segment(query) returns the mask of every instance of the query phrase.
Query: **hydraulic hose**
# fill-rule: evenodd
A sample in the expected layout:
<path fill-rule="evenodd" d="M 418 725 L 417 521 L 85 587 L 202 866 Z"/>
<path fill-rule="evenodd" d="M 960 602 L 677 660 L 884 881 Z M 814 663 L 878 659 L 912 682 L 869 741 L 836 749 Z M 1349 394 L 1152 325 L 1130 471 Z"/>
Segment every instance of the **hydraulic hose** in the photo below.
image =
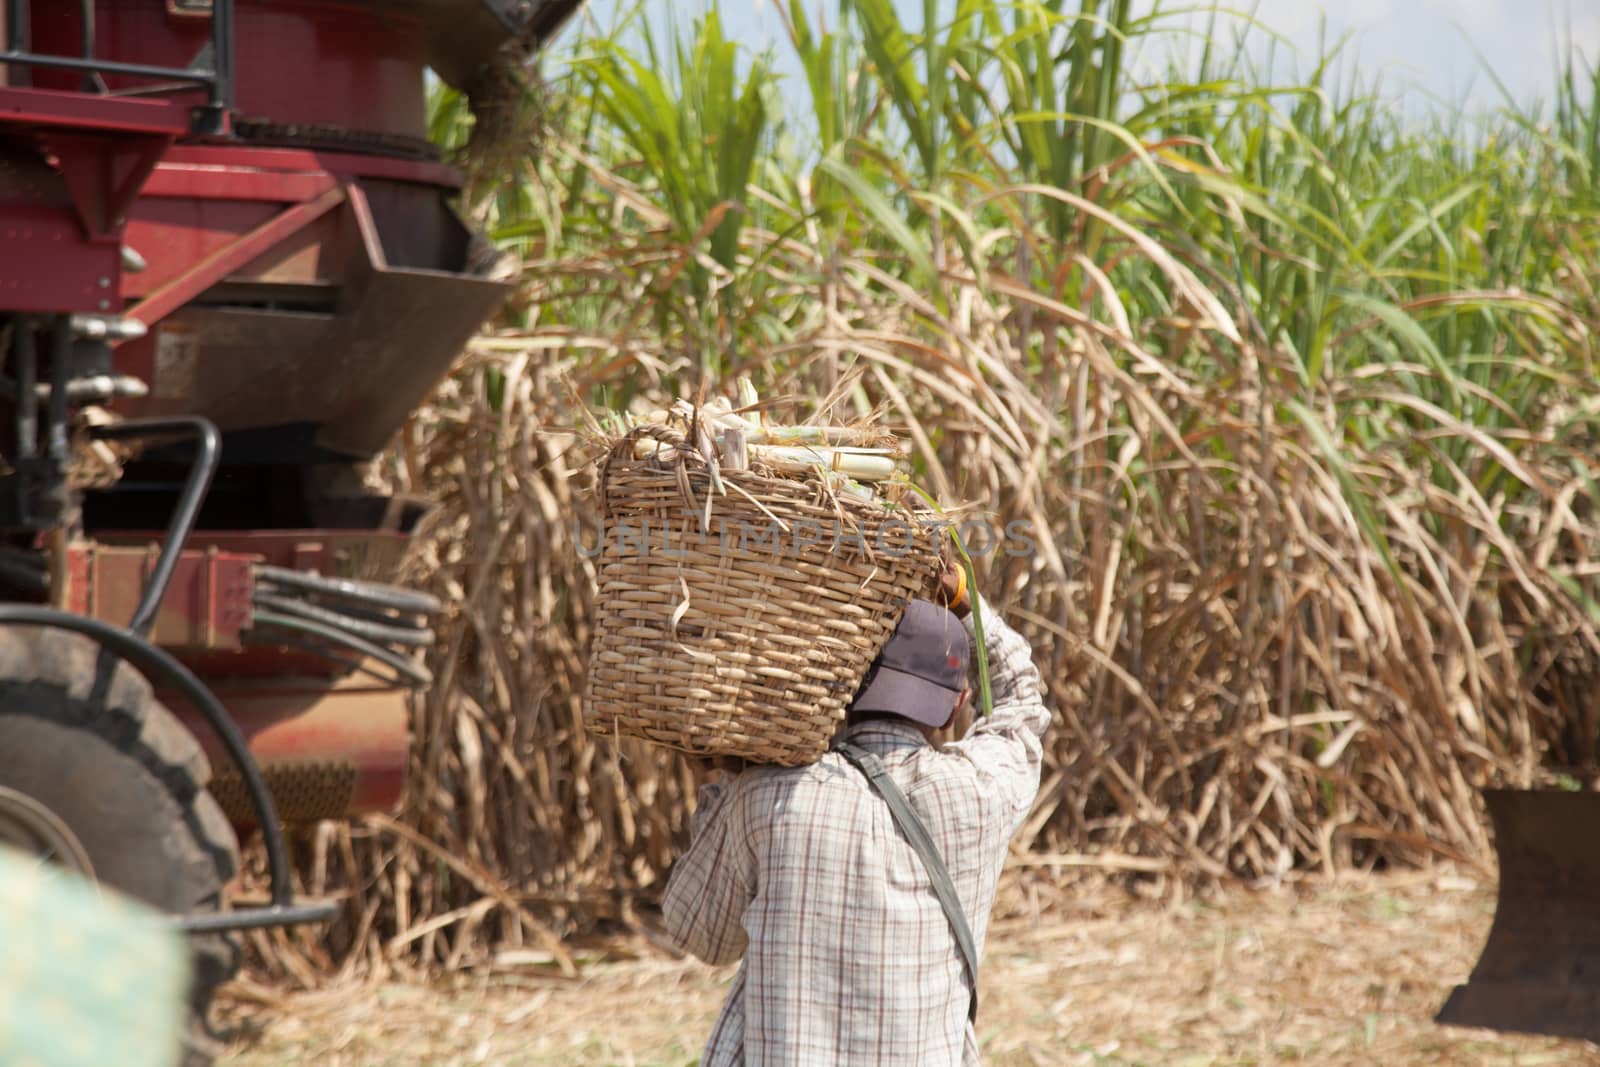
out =
<path fill-rule="evenodd" d="M 283 596 L 294 601 L 327 608 L 345 618 L 374 623 L 382 626 L 411 631 L 431 629 L 431 620 L 427 617 L 404 613 L 398 613 L 391 610 L 357 605 L 343 600 L 335 606 L 328 605 L 320 599 L 292 596 L 289 592 L 268 583 L 261 583 L 257 587 L 269 595 Z"/>
<path fill-rule="evenodd" d="M 387 625 L 356 618 L 328 608 L 302 600 L 259 591 L 254 595 L 254 604 L 269 611 L 319 622 L 376 642 L 413 647 L 429 646 L 434 642 L 434 635 L 430 629 Z"/>
<path fill-rule="evenodd" d="M 381 661 L 419 687 L 426 687 L 432 683 L 434 677 L 427 668 L 405 656 L 341 629 L 308 619 L 266 611 L 256 610 L 251 617 L 256 626 L 270 626 L 312 636 Z"/>
<path fill-rule="evenodd" d="M 299 639 L 283 633 L 275 633 L 264 642 L 275 647 L 290 648 L 312 654 L 329 662 L 338 664 L 354 672 L 363 674 L 387 686 L 413 688 L 417 685 L 413 678 L 395 673 L 379 670 L 372 662 L 357 656 L 341 654 L 325 642 Z"/>
<path fill-rule="evenodd" d="M 331 598 L 344 599 L 361 605 L 430 616 L 439 613 L 444 606 L 438 599 L 428 594 L 381 584 L 350 579 L 334 578 L 278 567 L 262 565 L 255 569 L 256 578 L 264 584 L 315 593 Z"/>

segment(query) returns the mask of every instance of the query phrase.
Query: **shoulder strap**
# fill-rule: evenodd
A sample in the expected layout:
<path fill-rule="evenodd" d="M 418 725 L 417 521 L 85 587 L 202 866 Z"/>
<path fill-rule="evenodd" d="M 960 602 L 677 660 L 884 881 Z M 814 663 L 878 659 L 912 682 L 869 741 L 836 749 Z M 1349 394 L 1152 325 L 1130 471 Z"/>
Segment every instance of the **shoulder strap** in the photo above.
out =
<path fill-rule="evenodd" d="M 976 1021 L 978 964 L 975 943 L 952 881 L 937 847 L 924 825 L 876 755 L 850 742 L 840 742 L 834 748 L 861 771 L 886 803 L 895 822 L 925 866 L 953 932 L 965 964 L 971 986 L 968 1019 Z"/>

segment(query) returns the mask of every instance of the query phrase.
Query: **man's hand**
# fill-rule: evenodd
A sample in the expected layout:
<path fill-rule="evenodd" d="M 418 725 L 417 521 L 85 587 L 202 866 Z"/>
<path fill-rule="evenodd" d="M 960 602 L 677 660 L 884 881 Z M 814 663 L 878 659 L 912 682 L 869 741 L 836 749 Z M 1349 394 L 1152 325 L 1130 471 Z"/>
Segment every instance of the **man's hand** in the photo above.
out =
<path fill-rule="evenodd" d="M 970 611 L 970 599 L 967 588 L 966 573 L 951 544 L 946 542 L 941 553 L 941 560 L 943 568 L 940 579 L 938 594 L 939 602 L 959 617 L 965 617 Z"/>

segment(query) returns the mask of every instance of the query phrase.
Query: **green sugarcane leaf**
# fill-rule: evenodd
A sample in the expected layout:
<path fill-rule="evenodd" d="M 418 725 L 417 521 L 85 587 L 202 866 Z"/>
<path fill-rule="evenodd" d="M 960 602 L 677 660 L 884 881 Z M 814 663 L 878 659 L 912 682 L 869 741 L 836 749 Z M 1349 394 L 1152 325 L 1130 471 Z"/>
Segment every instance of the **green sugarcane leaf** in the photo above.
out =
<path fill-rule="evenodd" d="M 837 153 L 830 153 L 818 162 L 817 169 L 835 181 L 847 191 L 861 209 L 910 259 L 916 269 L 926 275 L 933 275 L 934 269 L 927 245 L 885 195 L 858 170 L 842 160 Z"/>

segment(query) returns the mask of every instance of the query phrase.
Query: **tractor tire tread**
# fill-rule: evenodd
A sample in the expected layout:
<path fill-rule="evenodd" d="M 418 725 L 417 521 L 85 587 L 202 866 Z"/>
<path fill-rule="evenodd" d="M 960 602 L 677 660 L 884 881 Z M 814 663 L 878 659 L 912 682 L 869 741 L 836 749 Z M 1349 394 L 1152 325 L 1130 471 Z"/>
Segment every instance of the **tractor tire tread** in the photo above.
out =
<path fill-rule="evenodd" d="M 0 632 L 0 722 L 10 717 L 27 716 L 94 735 L 138 764 L 170 798 L 186 832 L 172 839 L 190 887 L 184 900 L 149 903 L 207 912 L 221 907 L 223 890 L 238 871 L 238 844 L 233 828 L 207 787 L 211 777 L 210 763 L 189 730 L 157 699 L 148 681 L 133 667 L 76 634 L 45 628 L 3 627 Z M 240 958 L 239 940 L 232 933 L 191 936 L 192 977 L 181 1067 L 209 1065 L 221 1046 L 206 1017 L 214 991 L 236 972 Z"/>

